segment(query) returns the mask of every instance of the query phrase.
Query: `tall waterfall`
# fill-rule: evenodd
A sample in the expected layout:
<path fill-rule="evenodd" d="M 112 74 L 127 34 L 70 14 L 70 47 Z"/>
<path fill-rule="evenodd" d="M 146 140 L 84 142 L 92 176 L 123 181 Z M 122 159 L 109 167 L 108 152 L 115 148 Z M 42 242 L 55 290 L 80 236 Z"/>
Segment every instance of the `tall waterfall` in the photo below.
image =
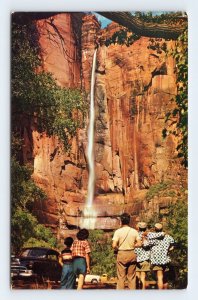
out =
<path fill-rule="evenodd" d="M 96 58 L 96 56 L 97 50 L 95 50 L 93 58 L 92 72 L 91 77 L 91 82 L 90 101 L 90 117 L 88 133 L 88 150 L 87 155 L 88 159 L 89 171 L 88 190 L 87 200 L 86 201 L 86 205 L 87 207 L 91 207 L 93 202 L 94 194 L 95 173 L 94 162 L 94 124 L 95 118 L 94 99 L 94 94 L 95 78 Z"/>
<path fill-rule="evenodd" d="M 96 56 L 97 50 L 95 50 L 93 57 L 92 71 L 91 78 L 90 104 L 89 126 L 88 131 L 88 149 L 87 154 L 89 170 L 88 188 L 88 192 L 86 202 L 83 213 L 83 217 L 82 217 L 80 226 L 89 229 L 94 229 L 96 220 L 96 213 L 92 206 L 94 197 L 95 176 L 94 157 L 94 124 L 95 118 L 94 97 L 95 78 L 96 60 Z"/>

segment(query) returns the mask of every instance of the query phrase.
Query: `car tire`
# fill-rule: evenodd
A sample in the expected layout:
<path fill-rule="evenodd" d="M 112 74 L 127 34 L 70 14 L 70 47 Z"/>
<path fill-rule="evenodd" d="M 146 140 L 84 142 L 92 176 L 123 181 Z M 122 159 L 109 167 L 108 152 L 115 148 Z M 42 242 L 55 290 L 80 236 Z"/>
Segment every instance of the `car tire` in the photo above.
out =
<path fill-rule="evenodd" d="M 92 279 L 91 282 L 93 284 L 97 284 L 98 282 L 98 280 L 96 279 Z"/>

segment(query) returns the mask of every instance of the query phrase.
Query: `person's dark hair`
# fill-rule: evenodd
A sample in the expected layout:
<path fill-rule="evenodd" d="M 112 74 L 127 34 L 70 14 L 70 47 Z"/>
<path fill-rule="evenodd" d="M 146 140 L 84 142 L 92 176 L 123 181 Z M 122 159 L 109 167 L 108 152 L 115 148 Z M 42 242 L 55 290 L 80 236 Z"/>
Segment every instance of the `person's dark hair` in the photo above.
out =
<path fill-rule="evenodd" d="M 86 229 L 82 229 L 78 231 L 80 232 L 77 233 L 77 239 L 80 240 L 86 240 L 89 236 L 89 231 Z"/>
<path fill-rule="evenodd" d="M 163 231 L 162 227 L 161 229 L 155 228 L 155 232 L 162 232 Z"/>
<path fill-rule="evenodd" d="M 64 243 L 67 247 L 71 247 L 71 246 L 73 243 L 73 238 L 71 237 L 67 237 L 66 239 L 65 237 Z"/>
<path fill-rule="evenodd" d="M 130 222 L 130 215 L 127 213 L 123 213 L 120 217 L 122 225 L 128 225 Z"/>

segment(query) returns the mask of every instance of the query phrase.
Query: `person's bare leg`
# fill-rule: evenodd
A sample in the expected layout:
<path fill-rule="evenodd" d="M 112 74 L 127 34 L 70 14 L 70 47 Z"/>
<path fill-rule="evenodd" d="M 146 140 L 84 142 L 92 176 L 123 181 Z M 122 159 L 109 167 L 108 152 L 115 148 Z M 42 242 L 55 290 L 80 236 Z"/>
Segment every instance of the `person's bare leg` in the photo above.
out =
<path fill-rule="evenodd" d="M 79 290 L 83 288 L 84 280 L 84 276 L 85 275 L 81 274 L 79 276 L 77 290 Z"/>
<path fill-rule="evenodd" d="M 157 281 L 158 289 L 163 289 L 163 271 L 162 270 L 158 270 L 157 273 Z"/>
<path fill-rule="evenodd" d="M 140 277 L 142 285 L 142 289 L 145 289 L 146 285 L 145 280 L 146 276 L 146 272 L 141 272 L 140 275 Z"/>

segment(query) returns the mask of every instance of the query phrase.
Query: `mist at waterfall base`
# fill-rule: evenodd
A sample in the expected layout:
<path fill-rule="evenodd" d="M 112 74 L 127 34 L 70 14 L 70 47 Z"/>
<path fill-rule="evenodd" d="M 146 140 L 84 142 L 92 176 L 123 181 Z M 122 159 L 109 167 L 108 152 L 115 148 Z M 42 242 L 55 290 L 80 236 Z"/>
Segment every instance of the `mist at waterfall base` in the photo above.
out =
<path fill-rule="evenodd" d="M 90 103 L 89 125 L 88 132 L 88 147 L 87 156 L 89 169 L 88 190 L 87 197 L 84 209 L 83 210 L 82 216 L 80 220 L 80 227 L 83 228 L 90 229 L 94 229 L 96 221 L 97 215 L 96 211 L 93 207 L 94 192 L 95 182 L 95 175 L 94 154 L 94 123 L 95 119 L 94 100 L 94 94 L 95 78 L 96 60 L 96 56 L 97 50 L 95 50 L 93 57 L 92 69 L 91 80 Z"/>

